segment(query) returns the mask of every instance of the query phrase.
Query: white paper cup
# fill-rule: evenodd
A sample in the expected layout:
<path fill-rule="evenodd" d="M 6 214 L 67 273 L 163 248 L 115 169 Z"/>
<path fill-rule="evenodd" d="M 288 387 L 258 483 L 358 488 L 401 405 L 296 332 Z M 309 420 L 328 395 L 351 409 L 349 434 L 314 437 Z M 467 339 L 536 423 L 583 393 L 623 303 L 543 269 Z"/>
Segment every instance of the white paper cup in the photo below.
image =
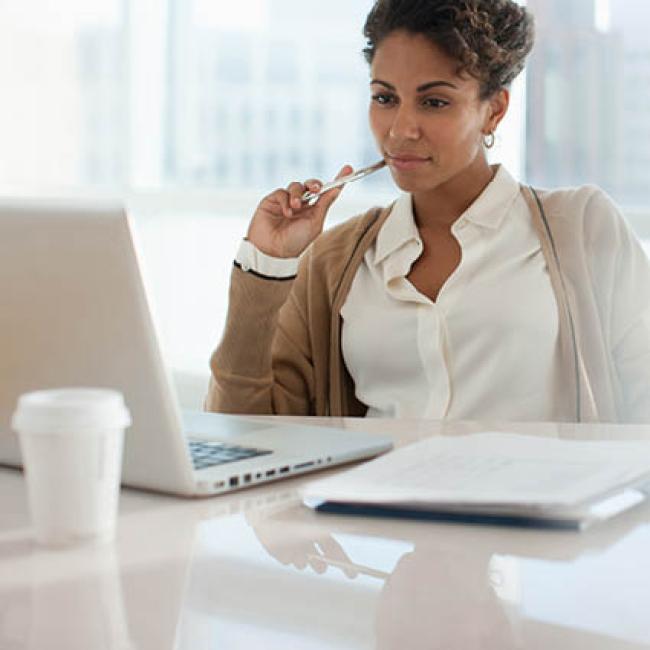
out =
<path fill-rule="evenodd" d="M 124 429 L 132 423 L 121 393 L 107 389 L 67 388 L 28 393 L 20 397 L 11 424 L 19 436 L 27 483 L 29 504 L 36 540 L 43 545 L 65 545 L 88 541 L 109 541 L 114 539 L 120 483 Z"/>

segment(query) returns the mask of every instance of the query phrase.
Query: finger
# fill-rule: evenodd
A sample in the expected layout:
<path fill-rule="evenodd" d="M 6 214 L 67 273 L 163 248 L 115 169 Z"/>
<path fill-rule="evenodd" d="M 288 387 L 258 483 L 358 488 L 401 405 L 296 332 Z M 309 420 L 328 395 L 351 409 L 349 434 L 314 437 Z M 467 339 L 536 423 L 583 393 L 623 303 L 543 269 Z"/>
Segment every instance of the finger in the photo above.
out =
<path fill-rule="evenodd" d="M 290 566 L 293 562 L 293 557 L 291 553 L 281 548 L 275 548 L 275 546 L 271 552 L 268 547 L 269 546 L 265 546 L 266 550 L 269 551 L 270 555 L 276 559 L 280 563 L 285 566 Z"/>
<path fill-rule="evenodd" d="M 295 210 L 299 210 L 303 206 L 302 197 L 306 189 L 303 184 L 297 182 L 293 182 L 287 187 L 287 191 L 289 195 L 289 204 L 291 208 Z"/>
<path fill-rule="evenodd" d="M 354 170 L 352 166 L 345 164 L 341 169 L 335 178 L 337 180 L 343 177 L 344 176 L 351 174 Z"/>
<path fill-rule="evenodd" d="M 339 542 L 329 535 L 318 539 L 317 546 L 321 551 L 323 555 L 330 557 L 342 563 L 352 564 L 351 560 Z"/>
<path fill-rule="evenodd" d="M 342 191 L 344 186 L 342 186 L 330 190 L 321 195 L 318 204 L 320 204 L 322 210 L 327 211 L 329 208 L 339 196 Z M 338 180 L 341 178 L 350 174 L 355 170 L 349 165 L 344 165 L 334 179 L 334 180 Z"/>
<path fill-rule="evenodd" d="M 277 216 L 291 217 L 293 214 L 289 201 L 289 195 L 285 189 L 278 189 L 266 197 L 262 202 L 261 207 Z"/>
<path fill-rule="evenodd" d="M 342 563 L 340 567 L 346 577 L 350 579 L 355 579 L 359 575 L 359 571 L 354 563 L 348 559 L 348 563 Z"/>
<path fill-rule="evenodd" d="M 324 560 L 317 556 L 313 555 L 309 557 L 308 562 L 309 566 L 313 569 L 315 573 L 320 574 L 324 574 L 327 569 L 327 564 Z"/>
<path fill-rule="evenodd" d="M 347 577 L 353 579 L 357 577 L 358 572 L 355 568 L 353 563 L 341 545 L 331 536 L 327 536 L 319 539 L 317 544 L 324 556 L 332 558 Z"/>
<path fill-rule="evenodd" d="M 319 191 L 322 187 L 323 183 L 318 179 L 309 179 L 304 182 L 305 187 L 310 191 L 315 192 Z"/>
<path fill-rule="evenodd" d="M 337 181 L 342 178 L 349 175 L 354 171 L 351 165 L 344 165 L 340 170 L 333 180 Z M 338 197 L 344 186 L 340 186 L 326 192 L 323 196 L 334 196 L 334 198 Z"/>

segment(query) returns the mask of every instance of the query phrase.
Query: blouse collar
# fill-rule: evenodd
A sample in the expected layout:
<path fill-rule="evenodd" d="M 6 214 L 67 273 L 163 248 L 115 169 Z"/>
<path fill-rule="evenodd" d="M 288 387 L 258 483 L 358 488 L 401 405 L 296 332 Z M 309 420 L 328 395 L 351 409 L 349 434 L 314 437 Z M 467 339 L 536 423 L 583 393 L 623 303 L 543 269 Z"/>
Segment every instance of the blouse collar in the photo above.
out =
<path fill-rule="evenodd" d="M 520 192 L 520 186 L 503 165 L 497 165 L 494 177 L 475 200 L 458 219 L 456 223 L 465 220 L 484 228 L 497 229 L 502 223 Z M 375 251 L 375 264 L 379 264 L 390 255 L 408 243 L 421 241 L 413 214 L 412 195 L 405 193 L 400 195 L 393 207 L 391 214 L 382 227 L 377 237 Z"/>

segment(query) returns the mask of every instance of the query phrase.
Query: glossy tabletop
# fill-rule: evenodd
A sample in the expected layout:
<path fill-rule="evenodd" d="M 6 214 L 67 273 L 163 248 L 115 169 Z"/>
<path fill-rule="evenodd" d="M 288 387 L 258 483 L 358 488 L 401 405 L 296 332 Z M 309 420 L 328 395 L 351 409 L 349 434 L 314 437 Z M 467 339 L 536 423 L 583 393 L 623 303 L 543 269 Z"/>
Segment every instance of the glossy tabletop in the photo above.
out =
<path fill-rule="evenodd" d="M 300 503 L 300 488 L 315 475 L 286 480 L 218 497 L 190 500 L 123 489 L 116 543 L 56 550 L 39 549 L 32 540 L 22 473 L 4 468 L 0 472 L 0 649 L 5 650 L 165 650 L 219 650 L 231 648 L 295 649 L 458 649 L 493 648 L 621 650 L 650 647 L 650 506 L 645 504 L 584 533 L 315 514 Z M 456 424 L 444 425 L 435 421 L 319 420 L 321 424 L 393 434 L 397 445 L 432 435 L 455 435 L 487 429 L 577 438 L 650 438 L 646 427 Z"/>

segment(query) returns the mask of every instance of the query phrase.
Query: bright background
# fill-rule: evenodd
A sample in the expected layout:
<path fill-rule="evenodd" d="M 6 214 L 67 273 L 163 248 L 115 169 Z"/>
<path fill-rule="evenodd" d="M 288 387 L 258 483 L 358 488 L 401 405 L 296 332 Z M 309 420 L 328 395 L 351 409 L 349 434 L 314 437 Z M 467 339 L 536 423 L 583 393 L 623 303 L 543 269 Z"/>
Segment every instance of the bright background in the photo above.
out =
<path fill-rule="evenodd" d="M 361 31 L 371 0 L 238 0 L 234 3 L 197 0 L 0 0 L 0 143 L 0 195 L 116 194 L 126 199 L 137 228 L 145 275 L 169 364 L 182 377 L 181 396 L 189 404 L 204 387 L 209 356 L 219 338 L 225 314 L 228 277 L 234 252 L 260 196 L 291 180 L 315 176 L 329 180 L 345 162 L 360 167 L 377 159 L 366 121 L 368 82 Z M 544 187 L 597 182 L 613 196 L 642 239 L 650 238 L 650 80 L 649 0 L 528 0 L 537 18 L 538 41 L 527 71 L 514 85 L 512 108 L 491 155 L 524 181 Z M 332 212 L 331 224 L 396 195 L 385 171 L 346 189 Z"/>

